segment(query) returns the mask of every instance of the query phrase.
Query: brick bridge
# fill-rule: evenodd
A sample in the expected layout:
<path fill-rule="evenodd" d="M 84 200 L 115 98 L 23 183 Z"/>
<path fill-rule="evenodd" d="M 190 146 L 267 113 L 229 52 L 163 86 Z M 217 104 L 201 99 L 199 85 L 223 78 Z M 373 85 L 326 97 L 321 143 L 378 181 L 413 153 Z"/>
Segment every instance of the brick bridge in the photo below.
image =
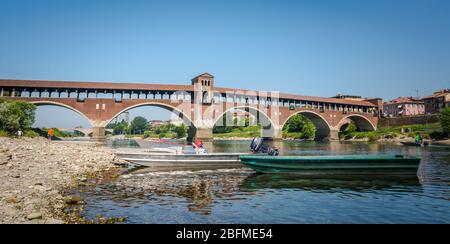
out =
<path fill-rule="evenodd" d="M 360 129 L 365 131 L 376 130 L 382 102 L 380 98 L 363 100 L 304 96 L 275 92 L 257 91 L 215 87 L 214 76 L 205 73 L 192 79 L 191 85 L 173 85 L 125 83 L 75 82 L 24 80 L 0 80 L 0 96 L 8 99 L 23 100 L 39 105 L 54 105 L 63 107 L 73 110 L 87 119 L 93 127 L 93 138 L 97 140 L 105 139 L 105 128 L 111 121 L 122 113 L 134 108 L 144 106 L 155 106 L 165 108 L 176 114 L 185 121 L 190 128 L 189 137 L 213 139 L 213 125 L 229 125 L 230 121 L 229 114 L 237 109 L 246 111 L 255 116 L 262 125 L 262 137 L 281 139 L 283 126 L 293 115 L 301 113 L 312 121 L 317 127 L 317 139 L 326 139 L 333 140 L 338 139 L 338 133 L 341 127 L 350 121 L 354 121 Z"/>

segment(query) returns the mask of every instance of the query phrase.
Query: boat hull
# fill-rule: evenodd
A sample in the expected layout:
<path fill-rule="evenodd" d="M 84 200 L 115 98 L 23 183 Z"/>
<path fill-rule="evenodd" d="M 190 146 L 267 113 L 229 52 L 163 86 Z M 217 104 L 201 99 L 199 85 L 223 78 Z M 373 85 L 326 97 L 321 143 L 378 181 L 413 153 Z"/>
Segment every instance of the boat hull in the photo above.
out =
<path fill-rule="evenodd" d="M 218 166 L 222 167 L 241 166 L 240 161 L 240 156 L 243 154 L 226 154 L 224 153 L 196 155 L 198 154 L 182 154 L 148 153 L 126 153 L 117 155 L 122 159 L 141 166 L 150 167 L 184 167 L 188 168 L 195 167 L 207 167 Z"/>
<path fill-rule="evenodd" d="M 253 169 L 258 172 L 265 173 L 293 173 L 309 175 L 334 175 L 338 174 L 347 175 L 416 175 L 420 164 L 420 158 L 416 158 L 389 156 L 380 156 L 303 156 L 281 157 L 259 156 L 241 156 L 241 163 Z"/>
<path fill-rule="evenodd" d="M 399 142 L 403 145 L 408 146 L 417 146 L 415 147 L 429 146 L 429 143 L 427 142 L 419 143 L 421 142 L 417 143 L 419 142 Z"/>

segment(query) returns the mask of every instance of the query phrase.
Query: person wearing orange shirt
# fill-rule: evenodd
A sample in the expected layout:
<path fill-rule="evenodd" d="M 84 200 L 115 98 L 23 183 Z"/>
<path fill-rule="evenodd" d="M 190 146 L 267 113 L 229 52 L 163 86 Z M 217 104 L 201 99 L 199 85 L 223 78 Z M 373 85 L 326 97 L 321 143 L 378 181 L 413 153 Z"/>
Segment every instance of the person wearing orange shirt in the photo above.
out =
<path fill-rule="evenodd" d="M 50 128 L 48 131 L 48 139 L 50 142 L 53 138 L 54 136 L 54 132 L 55 133 L 53 128 Z"/>

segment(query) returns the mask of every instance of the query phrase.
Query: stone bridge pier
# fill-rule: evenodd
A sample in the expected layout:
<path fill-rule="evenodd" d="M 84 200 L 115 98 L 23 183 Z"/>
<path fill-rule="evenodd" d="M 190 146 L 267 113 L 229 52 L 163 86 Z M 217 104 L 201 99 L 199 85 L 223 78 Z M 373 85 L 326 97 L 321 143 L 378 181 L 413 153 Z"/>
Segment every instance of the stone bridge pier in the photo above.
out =
<path fill-rule="evenodd" d="M 106 137 L 105 136 L 105 130 L 106 126 L 104 127 L 93 127 L 93 129 L 92 140 L 95 141 L 100 142 L 105 141 Z"/>

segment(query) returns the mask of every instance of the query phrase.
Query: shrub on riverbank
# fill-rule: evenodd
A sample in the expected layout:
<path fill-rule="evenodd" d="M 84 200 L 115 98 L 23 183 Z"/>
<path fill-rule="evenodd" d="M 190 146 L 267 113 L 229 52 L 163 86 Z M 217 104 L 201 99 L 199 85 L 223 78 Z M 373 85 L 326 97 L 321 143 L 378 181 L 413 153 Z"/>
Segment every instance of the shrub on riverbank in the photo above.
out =
<path fill-rule="evenodd" d="M 257 126 L 237 127 L 236 128 L 230 127 L 231 129 L 224 133 L 214 133 L 214 137 L 221 138 L 235 138 L 233 137 L 240 138 L 247 138 L 260 137 L 261 135 L 261 126 L 257 125 Z"/>
<path fill-rule="evenodd" d="M 351 137 L 354 139 L 368 139 L 370 141 L 375 141 L 379 139 L 381 137 L 380 134 L 375 131 L 372 131 L 368 132 L 354 132 L 350 133 Z"/>
<path fill-rule="evenodd" d="M 369 141 L 373 141 L 381 139 L 394 139 L 400 137 L 407 137 L 414 138 L 418 134 L 422 135 L 424 139 L 436 139 L 434 140 L 444 139 L 446 135 L 443 133 L 439 123 L 432 124 L 426 124 L 410 125 L 393 127 L 385 128 L 380 128 L 376 131 L 363 132 L 355 131 L 345 131 L 340 133 L 340 138 L 343 140 L 348 140 L 355 139 L 359 140 L 362 139 L 368 139 Z"/>
<path fill-rule="evenodd" d="M 180 126 L 176 126 L 171 124 L 167 125 L 163 125 L 156 127 L 150 127 L 150 129 L 144 132 L 144 138 L 160 138 L 160 139 L 164 138 L 179 139 L 184 138 L 187 136 L 188 130 L 189 129 L 186 125 L 182 124 Z"/>
<path fill-rule="evenodd" d="M 26 137 L 33 138 L 39 137 L 40 135 L 41 134 L 37 133 L 31 129 L 26 129 L 28 130 L 23 131 L 23 133 L 22 137 Z M 16 137 L 17 135 L 18 134 L 13 134 L 6 132 L 8 131 L 0 130 L 0 137 Z"/>
<path fill-rule="evenodd" d="M 25 137 L 33 138 L 40 137 L 40 134 L 32 130 L 26 130 L 23 135 Z"/>
<path fill-rule="evenodd" d="M 0 130 L 0 137 L 10 137 L 9 133 L 3 130 Z"/>

